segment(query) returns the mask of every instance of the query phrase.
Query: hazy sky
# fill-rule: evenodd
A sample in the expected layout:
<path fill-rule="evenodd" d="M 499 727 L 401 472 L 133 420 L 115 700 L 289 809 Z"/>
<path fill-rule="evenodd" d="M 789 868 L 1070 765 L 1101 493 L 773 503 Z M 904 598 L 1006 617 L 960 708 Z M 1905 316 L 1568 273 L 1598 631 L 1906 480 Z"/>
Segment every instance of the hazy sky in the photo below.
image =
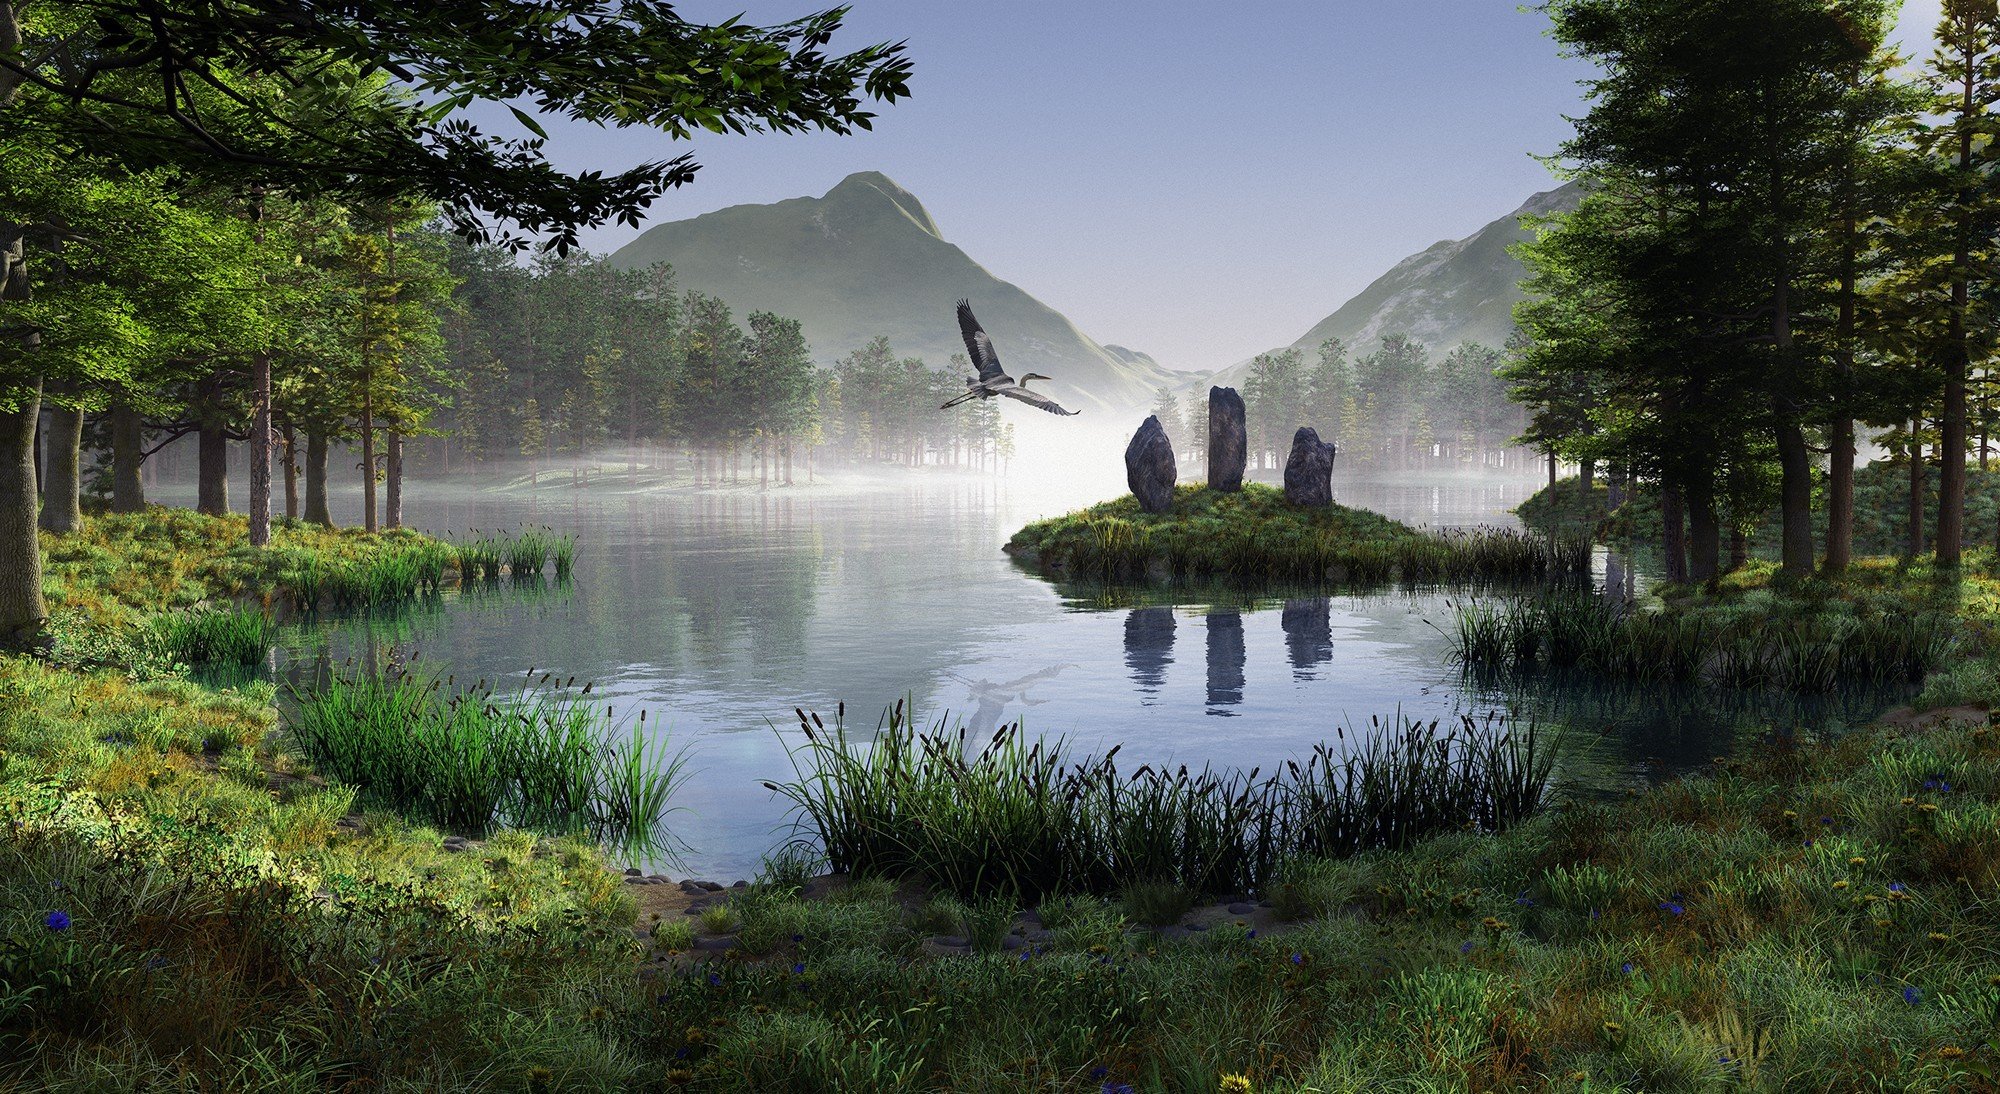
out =
<path fill-rule="evenodd" d="M 1294 339 L 1398 260 L 1441 239 L 1462 237 L 1556 183 L 1533 157 L 1556 150 L 1581 102 L 1577 83 L 1589 70 L 1558 56 L 1541 17 L 1507 0 L 1305 0 L 1236 4 L 1086 0 L 856 0 L 839 47 L 906 38 L 915 66 L 912 98 L 879 110 L 874 131 L 855 135 L 711 137 L 681 147 L 648 132 L 552 126 L 551 154 L 562 167 L 611 169 L 692 149 L 703 166 L 695 182 L 654 205 L 650 221 L 681 219 L 735 204 L 821 194 L 854 170 L 880 170 L 918 195 L 948 238 L 993 272 L 1063 312 L 1094 338 L 1149 352 L 1171 368 L 1216 368 Z M 737 14 L 768 24 L 831 5 L 794 0 L 694 0 L 677 5 L 686 17 L 708 20 Z M 1909 0 L 1904 31 L 1924 42 L 1940 0 Z M 586 247 L 609 252 L 637 234 L 615 226 L 586 235 Z"/>

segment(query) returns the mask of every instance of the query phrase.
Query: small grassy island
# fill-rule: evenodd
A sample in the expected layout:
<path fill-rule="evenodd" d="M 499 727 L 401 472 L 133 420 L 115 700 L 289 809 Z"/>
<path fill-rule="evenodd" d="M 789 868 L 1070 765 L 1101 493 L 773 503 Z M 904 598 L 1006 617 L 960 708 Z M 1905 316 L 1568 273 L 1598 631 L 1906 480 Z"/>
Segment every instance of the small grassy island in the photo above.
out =
<path fill-rule="evenodd" d="M 1230 578 L 1258 581 L 1332 581 L 1336 582 L 1497 580 L 1544 577 L 1577 571 L 1588 557 L 1581 547 L 1502 529 L 1442 532 L 1419 529 L 1370 511 L 1338 505 L 1310 508 L 1289 504 L 1280 489 L 1247 482 L 1237 491 L 1220 491 L 1204 485 L 1178 485 L 1168 513 L 1146 513 L 1131 495 L 1024 527 L 1011 538 L 1004 550 L 1023 563 L 1064 578 L 1154 582 L 1190 578 Z"/>

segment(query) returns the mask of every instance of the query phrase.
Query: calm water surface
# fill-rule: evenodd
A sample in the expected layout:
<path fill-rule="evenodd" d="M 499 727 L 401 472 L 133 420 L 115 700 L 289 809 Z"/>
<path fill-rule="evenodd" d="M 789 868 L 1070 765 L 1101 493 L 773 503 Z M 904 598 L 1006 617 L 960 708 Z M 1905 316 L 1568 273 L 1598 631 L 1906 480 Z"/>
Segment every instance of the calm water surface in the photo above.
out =
<path fill-rule="evenodd" d="M 791 777 L 787 748 L 800 743 L 793 707 L 832 716 L 844 701 L 849 726 L 872 731 L 886 707 L 907 697 L 927 719 L 951 718 L 982 734 L 1019 719 L 1033 733 L 1064 736 L 1086 752 L 1123 744 L 1120 760 L 1273 767 L 1345 727 L 1365 732 L 1371 718 L 1509 715 L 1567 724 L 1589 743 L 1574 765 L 1583 780 L 1602 786 L 1705 762 L 1754 728 L 1786 723 L 1837 724 L 1877 714 L 1887 697 L 1851 696 L 1800 704 L 1769 695 L 1538 684 L 1531 694 L 1467 685 L 1448 660 L 1449 603 L 1464 592 L 1398 590 L 1251 600 L 1197 591 L 1170 605 L 1108 608 L 1122 598 L 1064 592 L 1012 564 L 998 548 L 1022 524 L 1108 495 L 1102 484 L 1029 491 L 1006 480 L 914 476 L 861 486 L 707 494 L 548 490 L 535 497 L 415 483 L 405 505 L 414 525 L 440 534 L 541 522 L 580 537 L 574 583 L 529 595 L 446 596 L 442 607 L 387 621 L 346 621 L 286 639 L 293 660 L 413 651 L 466 679 L 516 677 L 530 667 L 590 681 L 622 717 L 648 711 L 648 722 L 688 749 L 696 775 L 678 796 L 672 830 L 692 848 L 684 869 L 725 881 L 752 875 L 759 857 L 787 836 L 785 807 L 761 783 Z M 1533 480 L 1338 484 L 1339 500 L 1430 526 L 1513 523 L 1505 511 L 1535 489 Z M 1616 559 L 1600 559 L 1600 581 L 1631 583 Z"/>

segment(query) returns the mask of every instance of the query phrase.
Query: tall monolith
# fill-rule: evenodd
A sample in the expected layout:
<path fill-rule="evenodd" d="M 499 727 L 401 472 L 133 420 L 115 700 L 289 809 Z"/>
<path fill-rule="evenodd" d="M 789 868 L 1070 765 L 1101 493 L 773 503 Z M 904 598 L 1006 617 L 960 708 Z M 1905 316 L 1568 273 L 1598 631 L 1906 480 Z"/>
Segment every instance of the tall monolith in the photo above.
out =
<path fill-rule="evenodd" d="M 1163 513 L 1171 507 L 1177 475 L 1177 468 L 1172 444 L 1157 416 L 1149 416 L 1134 435 L 1125 453 L 1129 487 L 1146 512 Z"/>
<path fill-rule="evenodd" d="M 1337 449 L 1333 442 L 1322 442 L 1313 428 L 1303 427 L 1298 429 L 1284 470 L 1284 493 L 1288 502 L 1305 507 L 1326 507 L 1332 505 L 1331 474 Z"/>
<path fill-rule="evenodd" d="M 1212 489 L 1231 492 L 1240 490 L 1247 458 L 1247 434 L 1244 400 L 1234 388 L 1212 387 L 1209 396 L 1209 424 L 1207 482 Z"/>

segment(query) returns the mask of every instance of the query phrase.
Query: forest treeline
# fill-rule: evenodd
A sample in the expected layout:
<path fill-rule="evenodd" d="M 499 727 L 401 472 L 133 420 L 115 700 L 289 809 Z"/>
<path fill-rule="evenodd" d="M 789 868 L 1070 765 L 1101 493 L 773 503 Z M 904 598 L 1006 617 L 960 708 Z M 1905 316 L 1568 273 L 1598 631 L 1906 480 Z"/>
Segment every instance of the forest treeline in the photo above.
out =
<path fill-rule="evenodd" d="M 1243 387 L 1250 467 L 1283 468 L 1297 427 L 1307 425 L 1338 445 L 1341 467 L 1380 470 L 1443 469 L 1520 470 L 1525 452 L 1519 440 L 1527 421 L 1523 406 L 1509 399 L 1508 384 L 1497 375 L 1504 358 L 1499 350 L 1469 342 L 1435 358 L 1424 344 L 1403 334 L 1389 334 L 1370 352 L 1357 358 L 1339 339 L 1324 340 L 1310 362 L 1298 347 L 1259 355 L 1250 363 Z M 1208 433 L 1208 404 L 1201 392 L 1184 399 L 1169 388 L 1160 388 L 1153 407 L 1176 450 L 1200 460 Z"/>
<path fill-rule="evenodd" d="M 1721 536 L 1779 510 L 1784 575 L 1843 571 L 1853 558 L 1857 436 L 1871 436 L 1909 469 L 1912 540 L 1922 538 L 1927 464 L 1938 468 L 1935 560 L 1956 566 L 1965 547 L 1965 473 L 1971 453 L 1988 460 L 1995 420 L 1994 363 L 2000 244 L 2000 16 L 1992 0 L 1947 0 L 1928 56 L 1907 64 L 1887 44 L 1900 5 L 1882 0 L 1746 0 L 1718 5 L 1652 0 L 1548 0 L 1554 38 L 1600 73 L 1587 83 L 1589 107 L 1560 157 L 1589 190 L 1578 210 L 1549 218 L 1523 251 L 1529 297 L 1515 314 L 1522 334 L 1502 372 L 1531 414 L 1526 437 L 1584 470 L 1659 487 L 1669 578 L 1707 580 L 1718 574 Z"/>
<path fill-rule="evenodd" d="M 897 356 L 885 337 L 853 350 L 829 369 L 818 368 L 797 320 L 757 311 L 737 322 L 724 300 L 695 291 L 679 291 L 670 266 L 626 271 L 590 255 L 550 256 L 526 266 L 501 250 L 452 245 L 448 266 L 457 289 L 440 315 L 442 362 L 425 425 L 433 471 L 447 472 L 470 461 L 528 460 L 531 474 L 565 456 L 574 475 L 585 458 L 615 446 L 628 470 L 685 460 L 696 482 L 754 476 L 793 482 L 797 458 L 988 468 L 1001 466 L 1013 453 L 1013 430 L 988 403 L 951 416 L 937 413 L 939 404 L 963 390 L 964 360 L 954 354 L 953 371 L 934 368 L 919 358 Z"/>
<path fill-rule="evenodd" d="M 911 66 L 900 43 L 829 50 L 846 12 L 839 7 L 777 25 L 692 23 L 666 5 L 594 0 L 269 5 L 248 0 L 64 0 L 30 5 L 0 1 L 0 452 L 0 646 L 35 646 L 47 624 L 38 529 L 64 536 L 79 526 L 85 440 L 102 453 L 113 508 L 141 504 L 143 458 L 184 435 L 198 437 L 202 509 L 226 505 L 225 453 L 232 440 L 248 448 L 250 545 L 269 542 L 275 469 L 283 469 L 287 510 L 324 521 L 328 452 L 350 438 L 360 451 L 367 526 L 398 523 L 406 445 L 458 411 L 454 393 L 474 391 L 465 422 L 473 446 L 552 449 L 639 419 L 654 436 L 692 429 L 730 442 L 802 431 L 798 325 L 755 314 L 742 331 L 713 300 L 668 291 L 663 270 L 639 275 L 633 297 L 559 317 L 535 297 L 602 276 L 601 263 L 570 258 L 581 229 L 612 222 L 635 226 L 656 197 L 691 180 L 699 165 L 667 144 L 698 132 L 850 132 L 870 126 L 869 104 L 906 97 Z M 539 116 L 647 132 L 669 153 L 614 172 L 561 172 L 546 159 L 538 116 L 512 110 L 530 137 L 495 135 L 465 114 L 475 102 L 531 102 Z M 649 325 L 619 346 L 580 337 L 573 328 L 616 306 Z M 634 403 L 639 334 L 659 337 L 644 365 L 666 371 L 670 405 Z M 874 451 L 909 442 L 895 427 L 870 421 Z M 524 272 L 512 260 L 527 251 L 545 259 Z M 515 434 L 503 435 L 502 402 L 510 402 Z"/>

